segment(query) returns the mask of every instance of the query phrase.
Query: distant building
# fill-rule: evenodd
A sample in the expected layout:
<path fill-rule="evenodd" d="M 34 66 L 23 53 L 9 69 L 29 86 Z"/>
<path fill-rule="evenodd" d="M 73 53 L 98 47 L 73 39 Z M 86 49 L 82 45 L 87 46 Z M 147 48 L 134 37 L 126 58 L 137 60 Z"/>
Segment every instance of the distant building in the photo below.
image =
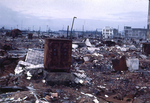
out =
<path fill-rule="evenodd" d="M 73 30 L 72 33 L 72 37 L 75 38 L 81 38 L 79 37 L 86 38 L 96 38 L 100 36 L 101 36 L 101 31 L 100 30 L 92 31 L 77 31 Z M 59 33 L 60 38 L 62 36 L 67 37 L 67 31 L 65 30 L 60 30 L 58 31 Z M 71 30 L 70 32 L 69 30 L 68 35 L 70 37 Z"/>
<path fill-rule="evenodd" d="M 125 26 L 124 29 L 124 34 L 125 38 L 131 38 L 142 39 L 146 39 L 146 35 L 147 29 L 143 28 L 132 28 L 128 26 Z"/>
<path fill-rule="evenodd" d="M 146 35 L 147 29 L 137 28 L 133 28 L 132 31 L 132 37 L 134 37 L 140 39 L 146 39 Z"/>
<path fill-rule="evenodd" d="M 124 34 L 125 38 L 130 38 L 132 34 L 132 28 L 128 26 L 124 26 Z"/>
<path fill-rule="evenodd" d="M 103 38 L 113 38 L 118 35 L 118 30 L 112 27 L 107 26 L 102 29 L 102 34 Z"/>
<path fill-rule="evenodd" d="M 67 37 L 67 30 L 59 30 L 58 33 L 59 33 L 59 37 Z M 68 36 L 70 36 L 70 30 L 68 33 Z"/>
<path fill-rule="evenodd" d="M 4 33 L 9 32 L 12 30 L 6 29 L 3 27 L 1 29 L 0 27 L 0 32 L 4 32 L 2 33 L 6 32 Z"/>
<path fill-rule="evenodd" d="M 21 30 L 17 29 L 13 29 L 12 31 L 11 29 L 11 36 L 14 38 L 20 36 L 18 35 L 22 35 L 22 34 Z"/>
<path fill-rule="evenodd" d="M 121 33 L 119 33 L 118 29 L 113 29 L 113 38 L 120 38 L 121 37 Z"/>

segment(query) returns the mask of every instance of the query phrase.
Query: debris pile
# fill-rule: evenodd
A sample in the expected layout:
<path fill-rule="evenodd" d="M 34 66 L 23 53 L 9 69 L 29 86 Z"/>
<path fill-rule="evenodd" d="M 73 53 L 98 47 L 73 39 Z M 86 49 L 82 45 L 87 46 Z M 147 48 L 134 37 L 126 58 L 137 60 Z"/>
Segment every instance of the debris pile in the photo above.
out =
<path fill-rule="evenodd" d="M 71 65 L 71 70 L 68 72 L 51 72 L 46 70 L 44 66 L 44 46 L 45 40 L 36 38 L 29 39 L 25 38 L 10 38 L 0 37 L 0 98 L 0 102 L 11 102 L 16 103 L 21 102 L 50 103 L 50 102 L 59 103 L 123 103 L 146 103 L 150 102 L 150 76 L 150 58 L 149 54 L 144 50 L 150 50 L 141 48 L 142 41 L 135 43 L 131 40 L 107 40 L 89 39 L 83 40 L 79 39 L 79 41 L 73 40 L 72 44 Z M 66 58 L 62 58 L 64 61 L 60 66 L 64 67 Z M 59 49 L 63 51 L 63 53 L 67 53 L 66 49 Z M 54 59 L 50 61 L 56 62 L 55 61 L 59 62 L 61 61 Z M 65 57 L 67 54 L 59 56 Z M 148 46 L 144 46 L 144 48 L 148 48 Z M 57 45 L 53 46 L 57 48 Z M 57 64 L 54 63 L 50 65 Z M 57 65 L 54 66 L 57 67 Z"/>

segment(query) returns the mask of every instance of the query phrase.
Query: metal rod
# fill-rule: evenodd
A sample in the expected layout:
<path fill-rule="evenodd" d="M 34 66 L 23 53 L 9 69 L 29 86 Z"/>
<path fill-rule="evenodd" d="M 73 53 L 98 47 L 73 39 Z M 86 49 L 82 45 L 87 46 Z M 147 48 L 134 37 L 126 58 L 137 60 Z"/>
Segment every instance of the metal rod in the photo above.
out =
<path fill-rule="evenodd" d="M 74 17 L 72 23 L 71 32 L 70 37 L 72 40 L 72 32 L 74 21 L 75 18 L 78 18 L 76 17 Z"/>

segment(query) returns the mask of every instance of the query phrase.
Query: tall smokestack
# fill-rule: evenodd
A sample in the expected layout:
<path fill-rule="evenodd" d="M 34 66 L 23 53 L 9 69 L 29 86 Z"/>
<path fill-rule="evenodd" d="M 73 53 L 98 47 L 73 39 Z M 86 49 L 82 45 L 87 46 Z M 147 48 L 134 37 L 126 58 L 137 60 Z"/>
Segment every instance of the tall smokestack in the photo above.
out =
<path fill-rule="evenodd" d="M 149 33 L 150 21 L 150 0 L 147 1 L 149 2 L 148 9 L 148 15 L 147 28 L 147 40 L 149 40 Z"/>

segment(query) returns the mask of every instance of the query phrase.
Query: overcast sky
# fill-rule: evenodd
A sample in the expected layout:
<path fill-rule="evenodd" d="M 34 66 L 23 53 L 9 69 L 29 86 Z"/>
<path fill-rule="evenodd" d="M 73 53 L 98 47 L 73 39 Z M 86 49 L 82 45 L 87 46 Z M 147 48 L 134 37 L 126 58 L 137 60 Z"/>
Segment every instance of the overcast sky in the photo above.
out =
<path fill-rule="evenodd" d="M 134 28 L 142 28 L 146 27 L 147 22 L 148 8 L 148 0 L 0 0 L 0 27 L 3 26 L 9 28 L 16 28 L 18 24 L 18 28 L 27 29 L 28 27 L 32 30 L 33 29 L 39 29 L 40 26 L 42 30 L 47 30 L 47 25 L 52 30 L 58 30 L 62 29 L 66 30 L 68 25 L 71 29 L 71 25 L 73 17 L 76 16 L 77 18 L 74 23 L 74 29 L 77 30 L 82 30 L 84 24 L 84 30 L 94 30 L 103 28 L 105 26 L 110 26 L 116 28 L 120 27 L 119 28 L 119 30 L 122 30 L 124 26 L 131 26 Z"/>

